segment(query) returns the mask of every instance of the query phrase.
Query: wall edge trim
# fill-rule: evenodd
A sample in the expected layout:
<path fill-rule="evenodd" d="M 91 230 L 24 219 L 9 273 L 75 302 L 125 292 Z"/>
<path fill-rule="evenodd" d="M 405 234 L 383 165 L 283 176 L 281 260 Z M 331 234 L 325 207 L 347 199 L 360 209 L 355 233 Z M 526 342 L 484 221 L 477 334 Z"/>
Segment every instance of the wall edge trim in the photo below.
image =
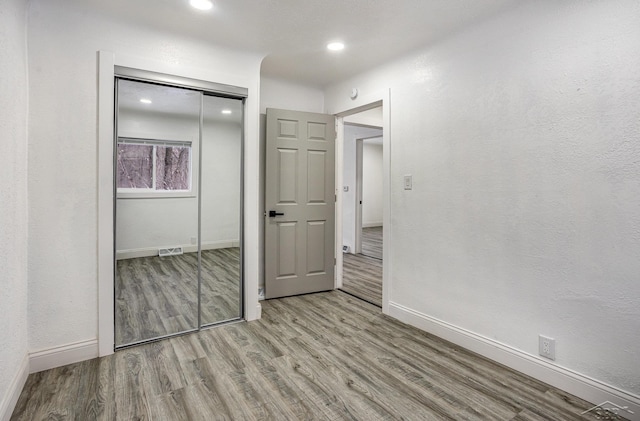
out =
<path fill-rule="evenodd" d="M 403 322 L 453 343 L 508 367 L 590 402 L 597 404 L 608 402 L 627 407 L 634 414 L 622 413 L 620 414 L 633 421 L 640 421 L 640 397 L 577 372 L 545 361 L 535 356 L 430 316 L 394 302 L 389 302 L 389 315 Z"/>
<path fill-rule="evenodd" d="M 21 393 L 23 389 L 29 374 L 29 355 L 25 353 L 23 360 L 19 367 L 17 372 L 9 386 L 7 392 L 0 402 L 0 421 L 9 421 L 12 415 Z"/>
<path fill-rule="evenodd" d="M 29 372 L 34 373 L 66 365 L 91 359 L 98 357 L 98 339 L 93 339 L 69 344 L 29 353 Z"/>

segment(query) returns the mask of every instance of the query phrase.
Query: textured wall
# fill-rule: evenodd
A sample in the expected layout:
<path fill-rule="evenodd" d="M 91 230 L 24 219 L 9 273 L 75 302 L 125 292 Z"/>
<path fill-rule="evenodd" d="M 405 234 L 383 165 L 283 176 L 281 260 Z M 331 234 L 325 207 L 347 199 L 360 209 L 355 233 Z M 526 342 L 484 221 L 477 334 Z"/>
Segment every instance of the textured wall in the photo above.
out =
<path fill-rule="evenodd" d="M 96 50 L 114 51 L 117 63 L 167 73 L 248 87 L 250 96 L 247 102 L 247 112 L 255 118 L 249 118 L 246 136 L 248 144 L 245 166 L 250 174 L 247 179 L 248 197 L 257 197 L 257 133 L 259 70 L 261 57 L 219 49 L 196 40 L 151 30 L 147 28 L 94 15 L 78 2 L 54 1 L 35 0 L 32 4 L 29 19 L 29 69 L 30 73 L 29 174 L 30 227 L 29 246 L 29 330 L 30 350 L 35 351 L 96 338 L 97 320 L 97 153 L 96 130 L 97 78 Z M 257 290 L 257 241 L 252 241 L 247 250 L 247 282 L 253 282 L 248 288 Z M 257 216 L 246 221 L 248 235 L 257 237 Z M 257 201 L 253 199 L 246 204 L 256 215 Z"/>
<path fill-rule="evenodd" d="M 18 374 L 19 369 L 27 353 L 27 165 L 27 63 L 26 40 L 26 0 L 9 0 L 3 2 L 0 13 L 0 132 L 2 155 L 0 166 L 0 236 L 0 331 L 1 340 L 0 351 L 0 418 L 7 403 L 9 387 Z"/>
<path fill-rule="evenodd" d="M 362 212 L 362 223 L 364 227 L 369 226 L 381 226 L 383 219 L 383 148 L 381 144 L 373 143 L 369 140 L 365 140 L 363 146 L 363 188 L 362 195 L 363 199 Z"/>
<path fill-rule="evenodd" d="M 274 108 L 310 112 L 322 113 L 324 106 L 324 95 L 321 89 L 306 86 L 263 76 L 261 79 L 261 93 L 260 100 L 261 104 L 260 108 L 262 113 L 266 113 L 266 108 Z"/>
<path fill-rule="evenodd" d="M 192 237 L 197 237 L 198 227 L 197 168 L 199 162 L 197 152 L 199 133 L 198 115 L 195 122 L 189 119 L 164 117 L 156 119 L 152 116 L 130 113 L 122 113 L 118 121 L 121 136 L 166 136 L 170 138 L 190 140 L 195 143 L 192 159 L 195 182 L 192 196 L 177 198 L 127 198 L 119 199 L 117 205 L 116 250 L 155 249 L 160 247 L 176 245 L 190 246 Z M 239 241 L 240 210 L 240 170 L 241 128 L 239 124 L 218 120 L 204 119 L 202 166 L 202 244 L 227 241 Z"/>
<path fill-rule="evenodd" d="M 342 244 L 349 246 L 351 254 L 355 252 L 356 220 L 356 211 L 357 167 L 357 143 L 354 131 L 352 126 L 345 126 L 344 132 L 343 149 L 343 187 L 348 186 L 348 191 L 342 193 L 342 230 L 343 240 Z"/>
<path fill-rule="evenodd" d="M 636 394 L 640 394 L 640 334 L 640 127 L 640 4 L 636 1 L 521 2 L 517 8 L 468 29 L 439 44 L 326 90 L 325 104 L 329 111 L 348 108 L 350 88 L 357 87 L 362 95 L 391 88 L 391 285 L 391 301 L 536 356 L 538 333 L 556 338 L 557 364 Z M 402 175 L 413 173 L 414 190 L 403 191 Z"/>

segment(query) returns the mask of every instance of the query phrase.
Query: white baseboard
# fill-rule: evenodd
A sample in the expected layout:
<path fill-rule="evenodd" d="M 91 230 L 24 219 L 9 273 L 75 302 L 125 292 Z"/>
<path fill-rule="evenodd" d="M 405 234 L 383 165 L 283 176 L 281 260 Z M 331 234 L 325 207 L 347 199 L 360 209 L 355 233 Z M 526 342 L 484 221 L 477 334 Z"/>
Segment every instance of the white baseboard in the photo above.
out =
<path fill-rule="evenodd" d="M 134 258 L 158 256 L 158 249 L 164 247 L 157 247 L 151 248 L 128 249 L 116 251 L 116 260 L 121 260 Z M 226 248 L 239 247 L 239 240 L 224 240 L 226 241 L 204 242 L 202 244 L 202 250 L 206 250 Z M 197 252 L 197 245 L 192 245 L 180 245 L 177 247 L 182 247 L 184 253 L 192 253 Z M 176 245 L 168 246 L 166 247 L 171 248 L 176 247 Z"/>
<path fill-rule="evenodd" d="M 98 357 L 98 341 L 95 339 L 73 343 L 62 346 L 35 352 L 29 354 L 29 363 L 30 373 L 33 373 L 66 365 Z"/>
<path fill-rule="evenodd" d="M 363 221 L 362 227 L 364 228 L 377 227 L 381 227 L 383 226 L 383 222 L 370 222 L 364 223 Z"/>
<path fill-rule="evenodd" d="M 626 408 L 634 413 L 620 411 L 619 414 L 632 421 L 640 421 L 640 397 L 601 382 L 579 373 L 548 362 L 537 357 L 437 319 L 396 303 L 389 302 L 389 315 L 403 322 L 418 328 L 518 371 L 595 404 L 607 402 Z"/>
<path fill-rule="evenodd" d="M 11 417 L 29 374 L 29 360 L 28 355 L 25 354 L 22 362 L 8 389 L 0 402 L 0 421 L 9 421 Z"/>

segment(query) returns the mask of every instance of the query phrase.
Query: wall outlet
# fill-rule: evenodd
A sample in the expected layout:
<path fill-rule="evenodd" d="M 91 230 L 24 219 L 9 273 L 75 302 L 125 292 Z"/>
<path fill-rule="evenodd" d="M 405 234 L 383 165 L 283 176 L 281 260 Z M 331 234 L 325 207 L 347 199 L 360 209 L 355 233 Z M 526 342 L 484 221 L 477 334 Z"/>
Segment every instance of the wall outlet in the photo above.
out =
<path fill-rule="evenodd" d="M 194 236 L 190 238 L 190 241 L 192 245 L 196 245 L 197 243 L 197 237 Z"/>
<path fill-rule="evenodd" d="M 552 360 L 555 360 L 555 339 L 541 335 L 539 335 L 539 355 Z"/>

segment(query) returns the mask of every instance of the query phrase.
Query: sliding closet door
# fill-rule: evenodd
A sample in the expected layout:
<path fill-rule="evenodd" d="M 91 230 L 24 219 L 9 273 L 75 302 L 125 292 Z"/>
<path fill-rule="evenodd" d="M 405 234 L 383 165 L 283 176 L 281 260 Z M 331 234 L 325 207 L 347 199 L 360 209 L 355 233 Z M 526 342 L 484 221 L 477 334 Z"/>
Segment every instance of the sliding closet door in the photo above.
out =
<path fill-rule="evenodd" d="M 199 328 L 198 307 L 198 189 L 201 92 L 123 79 L 117 81 L 116 207 L 115 318 L 116 348 Z"/>
<path fill-rule="evenodd" d="M 242 238 L 241 225 L 242 205 L 242 150 L 243 100 L 205 95 L 203 105 L 203 125 L 201 151 L 201 317 L 202 326 L 240 318 L 242 314 L 241 293 L 242 278 L 241 273 L 241 244 Z"/>

